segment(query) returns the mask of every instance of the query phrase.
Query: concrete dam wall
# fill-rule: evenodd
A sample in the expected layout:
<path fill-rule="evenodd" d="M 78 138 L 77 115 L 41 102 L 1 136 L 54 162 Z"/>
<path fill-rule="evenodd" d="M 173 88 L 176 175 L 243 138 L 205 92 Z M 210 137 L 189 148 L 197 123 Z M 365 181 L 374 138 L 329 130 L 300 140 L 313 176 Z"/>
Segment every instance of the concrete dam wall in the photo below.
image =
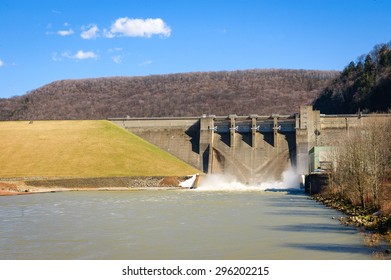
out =
<path fill-rule="evenodd" d="M 291 166 L 295 165 L 296 156 L 295 151 L 295 119 L 289 116 L 258 116 L 256 115 L 244 116 L 231 115 L 227 117 L 216 117 L 212 116 L 200 118 L 200 150 L 203 155 L 203 171 L 209 173 L 221 173 L 233 175 L 242 182 L 250 184 L 260 183 L 269 180 L 277 180 L 281 178 L 282 172 Z"/>
<path fill-rule="evenodd" d="M 240 181 L 251 184 L 261 182 L 267 179 L 279 179 L 286 168 L 295 164 L 295 139 L 294 120 L 289 117 L 263 117 L 253 116 L 249 117 L 231 116 L 226 117 L 204 116 L 200 118 L 113 119 L 111 121 L 168 152 L 191 165 L 206 173 L 220 173 L 233 175 Z M 279 120 L 280 131 L 276 125 L 275 120 Z"/>
<path fill-rule="evenodd" d="M 292 167 L 297 173 L 305 175 L 311 173 L 311 152 L 314 147 L 330 146 L 334 145 L 351 130 L 361 126 L 370 120 L 387 118 L 391 120 L 391 115 L 321 115 L 319 111 L 314 111 L 311 106 L 301 106 L 298 114 L 292 115 L 282 115 L 260 116 L 256 115 L 242 116 L 233 115 L 225 116 L 204 115 L 200 117 L 186 118 L 112 118 L 111 121 L 177 157 L 205 173 L 213 174 L 218 173 L 233 175 L 242 183 L 255 184 L 272 180 L 280 180 L 284 171 Z"/>
<path fill-rule="evenodd" d="M 151 118 L 129 119 L 109 119 L 117 125 L 124 128 L 133 133 L 184 161 L 194 167 L 200 169 L 199 143 L 200 133 L 200 122 L 198 117 L 194 118 Z"/>

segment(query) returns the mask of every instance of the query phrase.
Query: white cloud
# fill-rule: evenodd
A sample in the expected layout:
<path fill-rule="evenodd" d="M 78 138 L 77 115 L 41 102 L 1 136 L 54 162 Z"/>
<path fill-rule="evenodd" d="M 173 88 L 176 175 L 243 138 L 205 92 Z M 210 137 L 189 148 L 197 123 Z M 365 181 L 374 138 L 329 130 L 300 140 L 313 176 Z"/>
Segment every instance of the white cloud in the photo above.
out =
<path fill-rule="evenodd" d="M 86 51 L 80 50 L 73 54 L 68 51 L 62 53 L 60 58 L 58 58 L 57 55 L 53 56 L 53 60 L 57 61 L 60 61 L 62 57 L 77 60 L 93 59 L 97 59 L 98 57 L 99 56 L 92 51 Z M 57 57 L 57 60 L 56 59 Z"/>
<path fill-rule="evenodd" d="M 112 56 L 112 60 L 117 64 L 123 63 L 122 62 L 122 56 L 118 55 L 114 56 Z"/>
<path fill-rule="evenodd" d="M 153 19 L 132 19 L 125 17 L 123 18 L 118 18 L 112 25 L 110 30 L 104 30 L 104 37 L 108 38 L 112 38 L 116 36 L 133 37 L 145 37 L 149 38 L 154 35 L 160 35 L 168 38 L 171 34 L 171 29 L 163 20 L 159 18 Z"/>
<path fill-rule="evenodd" d="M 147 66 L 153 63 L 153 61 L 151 60 L 147 60 L 139 64 L 139 66 Z"/>
<path fill-rule="evenodd" d="M 68 36 L 73 34 L 74 33 L 73 29 L 68 29 L 70 30 L 61 30 L 57 32 L 58 35 L 63 36 Z"/>
<path fill-rule="evenodd" d="M 103 37 L 106 38 L 113 38 L 115 37 L 113 33 L 110 33 L 112 32 L 106 29 L 103 29 Z"/>
<path fill-rule="evenodd" d="M 0 67 L 4 66 L 4 62 L 0 59 Z"/>
<path fill-rule="evenodd" d="M 87 30 L 83 31 L 80 36 L 84 39 L 92 39 L 98 37 L 99 27 L 98 29 L 97 25 L 90 25 Z"/>
<path fill-rule="evenodd" d="M 80 60 L 89 59 L 95 59 L 99 56 L 98 55 L 91 51 L 83 52 L 85 51 L 79 50 L 74 56 L 75 58 Z"/>
<path fill-rule="evenodd" d="M 56 62 L 58 61 L 62 61 L 62 57 L 57 54 L 57 52 L 54 52 L 52 55 L 52 60 Z"/>
<path fill-rule="evenodd" d="M 109 54 L 110 53 L 115 52 L 119 52 L 123 50 L 123 48 L 117 47 L 113 48 L 108 49 Z"/>

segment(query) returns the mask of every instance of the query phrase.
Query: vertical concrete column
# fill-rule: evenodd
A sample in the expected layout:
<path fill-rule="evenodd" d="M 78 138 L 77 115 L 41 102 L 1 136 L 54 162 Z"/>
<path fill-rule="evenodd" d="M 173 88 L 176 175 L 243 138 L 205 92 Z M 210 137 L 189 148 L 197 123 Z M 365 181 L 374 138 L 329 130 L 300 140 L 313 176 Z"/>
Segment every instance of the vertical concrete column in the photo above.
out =
<path fill-rule="evenodd" d="M 206 173 L 212 173 L 213 148 L 214 126 L 214 116 L 204 116 L 200 120 L 200 136 L 199 151 L 200 161 L 199 169 Z"/>
<path fill-rule="evenodd" d="M 295 113 L 295 129 L 301 128 L 300 127 L 300 115 L 297 113 Z"/>
<path fill-rule="evenodd" d="M 296 126 L 296 150 L 297 170 L 298 174 L 305 175 L 309 174 L 309 157 L 308 153 L 312 146 L 312 140 L 311 136 L 314 135 L 314 121 L 317 117 L 317 114 L 314 115 L 313 111 L 311 106 L 300 106 L 300 113 L 298 117 L 298 122 L 299 126 Z"/>
<path fill-rule="evenodd" d="M 251 127 L 252 135 L 252 141 L 251 143 L 253 148 L 256 148 L 256 140 L 257 124 L 257 115 L 250 115 L 251 119 L 251 123 L 252 123 Z"/>
<path fill-rule="evenodd" d="M 320 113 L 321 112 L 317 110 L 313 111 L 312 106 L 300 106 L 300 129 L 304 129 L 307 130 L 307 134 L 308 138 L 307 140 L 308 144 L 308 151 L 313 147 L 315 146 L 321 131 Z"/>
<path fill-rule="evenodd" d="M 308 147 L 308 133 L 307 129 L 302 129 L 298 128 L 297 130 L 296 128 L 296 169 L 298 174 L 303 175 L 307 175 L 309 172 L 309 168 Z"/>
<path fill-rule="evenodd" d="M 234 115 L 229 115 L 230 123 L 230 146 L 231 148 L 236 146 L 235 138 L 236 130 L 236 118 L 237 116 L 233 114 Z"/>
<path fill-rule="evenodd" d="M 274 147 L 277 148 L 278 144 L 278 129 L 279 131 L 278 124 L 278 118 L 277 116 L 273 116 L 273 122 L 274 138 L 273 136 L 274 143 Z"/>

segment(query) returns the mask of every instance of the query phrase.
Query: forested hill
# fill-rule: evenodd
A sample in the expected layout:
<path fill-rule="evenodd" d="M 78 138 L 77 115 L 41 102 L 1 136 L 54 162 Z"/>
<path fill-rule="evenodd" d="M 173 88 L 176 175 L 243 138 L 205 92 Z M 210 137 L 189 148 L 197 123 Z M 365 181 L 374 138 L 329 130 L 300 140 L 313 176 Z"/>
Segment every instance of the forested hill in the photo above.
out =
<path fill-rule="evenodd" d="M 204 72 L 136 77 L 114 77 L 90 79 L 56 81 L 35 90 L 25 95 L 8 99 L 0 99 L 0 120 L 68 119 L 104 119 L 110 117 L 121 117 L 198 116 L 205 114 L 225 115 L 230 114 L 247 115 L 251 113 L 262 115 L 275 113 L 290 114 L 297 112 L 300 105 L 310 104 L 330 82 L 338 76 L 339 71 L 284 70 L 248 70 L 228 72 Z"/>
<path fill-rule="evenodd" d="M 330 86 L 326 88 L 318 98 L 313 103 L 315 109 L 319 110 L 323 113 L 329 114 L 342 113 L 355 113 L 359 111 L 364 112 L 389 112 L 391 109 L 391 41 L 387 44 L 382 44 L 375 46 L 371 52 L 358 58 L 356 62 L 351 62 L 343 71 L 339 77 L 334 80 Z"/>

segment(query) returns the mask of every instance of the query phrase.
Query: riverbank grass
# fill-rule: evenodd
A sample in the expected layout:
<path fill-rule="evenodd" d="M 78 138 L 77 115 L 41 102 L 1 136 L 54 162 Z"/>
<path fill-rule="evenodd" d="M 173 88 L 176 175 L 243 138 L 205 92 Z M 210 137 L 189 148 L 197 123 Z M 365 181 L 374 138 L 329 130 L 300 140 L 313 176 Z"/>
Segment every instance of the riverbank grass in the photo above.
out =
<path fill-rule="evenodd" d="M 164 151 L 133 134 L 105 120 L 99 121 L 36 121 L 32 122 L 22 121 L 0 122 L 0 178 L 20 178 L 49 177 L 64 178 L 71 177 L 75 178 L 133 176 L 180 176 L 197 173 L 199 171 Z"/>

